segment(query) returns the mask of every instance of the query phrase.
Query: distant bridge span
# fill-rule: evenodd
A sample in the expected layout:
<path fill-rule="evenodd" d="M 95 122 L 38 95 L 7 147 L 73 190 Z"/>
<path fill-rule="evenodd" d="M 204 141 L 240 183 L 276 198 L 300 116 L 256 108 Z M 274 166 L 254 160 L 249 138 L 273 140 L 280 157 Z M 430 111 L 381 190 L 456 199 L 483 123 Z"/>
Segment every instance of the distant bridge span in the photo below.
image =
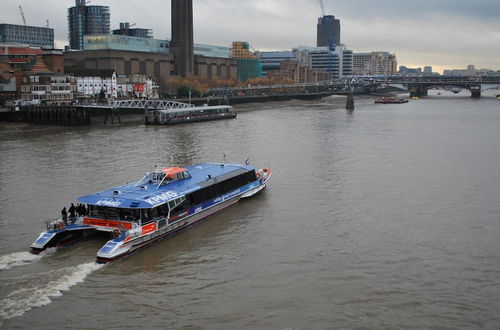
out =
<path fill-rule="evenodd" d="M 356 90 L 364 90 L 367 92 L 380 92 L 387 87 L 391 87 L 402 91 L 409 92 L 411 96 L 426 96 L 428 90 L 437 87 L 451 86 L 470 90 L 473 97 L 480 97 L 482 91 L 490 89 L 500 89 L 500 77 L 459 77 L 437 76 L 411 77 L 389 76 L 387 77 L 346 77 L 331 81 L 322 81 L 314 83 L 290 84 L 278 85 L 256 86 L 216 88 L 209 91 L 214 95 L 224 96 L 227 95 L 261 95 L 264 93 L 283 93 L 295 91 L 301 91 L 309 93 L 313 93 L 324 92 L 334 94 L 346 94 L 353 88 Z"/>
<path fill-rule="evenodd" d="M 436 76 L 431 76 L 429 77 L 390 77 L 373 79 L 369 85 L 369 89 L 379 89 L 383 85 L 401 89 L 402 90 L 409 91 L 411 97 L 415 96 L 417 97 L 426 96 L 428 90 L 438 87 L 458 87 L 463 89 L 467 89 L 471 91 L 471 96 L 476 98 L 480 97 L 483 91 L 491 89 L 500 89 L 500 77 L 458 77 Z"/>

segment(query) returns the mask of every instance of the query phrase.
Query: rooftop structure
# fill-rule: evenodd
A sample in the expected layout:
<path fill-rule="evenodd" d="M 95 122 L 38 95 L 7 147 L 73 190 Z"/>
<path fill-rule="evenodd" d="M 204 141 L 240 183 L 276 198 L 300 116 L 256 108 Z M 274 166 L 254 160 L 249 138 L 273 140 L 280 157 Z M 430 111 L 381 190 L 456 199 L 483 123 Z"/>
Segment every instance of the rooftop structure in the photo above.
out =
<path fill-rule="evenodd" d="M 170 41 L 168 40 L 153 39 L 120 35 L 102 34 L 104 35 L 92 35 L 84 37 L 84 50 L 105 50 L 107 49 L 112 50 L 135 51 L 140 52 L 153 53 L 170 54 Z"/>
<path fill-rule="evenodd" d="M 113 34 L 115 35 L 119 35 L 135 37 L 144 38 L 153 38 L 152 30 L 150 29 L 136 28 L 131 28 L 131 27 L 130 23 L 126 22 L 122 23 L 120 23 L 120 29 L 113 30 Z M 132 26 L 134 25 L 136 24 L 132 24 Z"/>
<path fill-rule="evenodd" d="M 107 49 L 114 50 L 135 51 L 140 52 L 170 54 L 171 52 L 171 41 L 167 39 L 159 39 L 135 37 L 123 35 L 100 35 L 84 36 L 84 50 L 103 50 Z M 203 44 L 194 44 L 194 54 L 202 56 L 218 58 L 230 58 L 230 48 L 226 47 Z"/>
<path fill-rule="evenodd" d="M 86 0 L 76 0 L 76 6 L 72 7 L 68 9 L 68 22 L 69 28 L 68 37 L 71 49 L 84 50 L 84 35 L 105 34 L 110 34 L 110 14 L 108 6 L 86 6 Z"/>
<path fill-rule="evenodd" d="M 202 44 L 194 44 L 194 54 L 197 55 L 210 57 L 221 58 L 230 58 L 231 56 L 231 51 L 229 47 L 225 47 L 212 45 Z"/>
<path fill-rule="evenodd" d="M 53 48 L 54 44 L 54 31 L 52 28 L 31 26 L 22 25 L 6 24 L 0 24 L 0 43 L 9 43 L 11 44 L 16 43 L 47 48 Z"/>
<path fill-rule="evenodd" d="M 4 62 L 9 64 L 12 70 L 18 72 L 24 71 L 35 72 L 48 72 L 50 71 L 44 63 L 42 57 L 44 53 L 42 50 L 34 48 L 27 47 L 23 47 L 19 45 L 15 46 L 3 45 L 0 48 L 0 58 L 3 58 Z"/>

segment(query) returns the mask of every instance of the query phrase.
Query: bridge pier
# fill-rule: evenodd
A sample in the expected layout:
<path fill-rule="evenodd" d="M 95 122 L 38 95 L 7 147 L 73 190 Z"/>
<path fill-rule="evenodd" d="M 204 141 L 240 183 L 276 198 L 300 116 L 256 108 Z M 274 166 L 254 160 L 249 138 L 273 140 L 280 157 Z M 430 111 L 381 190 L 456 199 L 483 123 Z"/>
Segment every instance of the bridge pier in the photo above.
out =
<path fill-rule="evenodd" d="M 471 86 L 470 89 L 471 93 L 471 97 L 474 98 L 480 98 L 481 96 L 481 90 L 480 86 Z"/>
<path fill-rule="evenodd" d="M 409 87 L 410 96 L 411 98 L 416 97 L 420 97 L 427 96 L 428 94 L 428 90 L 419 86 Z"/>
<path fill-rule="evenodd" d="M 106 125 L 108 121 L 108 117 L 109 117 L 111 121 L 111 126 L 112 124 L 113 126 L 115 117 L 120 125 L 121 124 L 121 120 L 119 114 L 117 110 L 113 108 L 110 108 L 106 110 L 106 112 L 104 121 L 104 125 Z"/>
<path fill-rule="evenodd" d="M 346 110 L 351 111 L 353 111 L 355 108 L 354 100 L 354 96 L 352 92 L 347 95 Z"/>
<path fill-rule="evenodd" d="M 86 109 L 82 108 L 77 108 L 68 105 L 64 106 L 49 105 L 51 106 L 33 106 L 25 109 L 27 122 L 35 124 L 50 125 L 73 126 L 86 125 L 90 125 L 90 116 Z"/>

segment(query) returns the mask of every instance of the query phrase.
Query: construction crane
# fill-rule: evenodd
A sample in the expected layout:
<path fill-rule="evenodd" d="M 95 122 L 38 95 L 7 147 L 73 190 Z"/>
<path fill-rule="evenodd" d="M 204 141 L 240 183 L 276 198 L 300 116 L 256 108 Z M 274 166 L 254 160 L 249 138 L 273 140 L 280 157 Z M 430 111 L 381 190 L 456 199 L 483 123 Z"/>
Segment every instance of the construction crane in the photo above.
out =
<path fill-rule="evenodd" d="M 24 25 L 26 25 L 26 22 L 22 7 L 20 4 L 19 7 L 21 15 Z"/>
<path fill-rule="evenodd" d="M 325 17 L 325 12 L 324 5 L 322 0 L 319 0 L 320 5 L 323 17 L 324 15 Z"/>

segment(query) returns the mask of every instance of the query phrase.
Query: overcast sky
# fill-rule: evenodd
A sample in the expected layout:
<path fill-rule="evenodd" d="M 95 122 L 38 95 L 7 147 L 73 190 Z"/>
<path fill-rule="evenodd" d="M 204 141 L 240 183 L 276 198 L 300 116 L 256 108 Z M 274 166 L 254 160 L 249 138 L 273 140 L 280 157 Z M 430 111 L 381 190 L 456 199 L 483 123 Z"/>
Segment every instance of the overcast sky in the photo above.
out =
<path fill-rule="evenodd" d="M 323 0 L 326 12 L 341 20 L 341 40 L 348 48 L 356 52 L 375 51 L 388 51 L 397 55 L 398 65 L 413 67 L 431 65 L 436 72 L 449 68 L 459 69 L 473 63 L 477 68 L 500 70 L 500 0 Z M 315 46 L 317 18 L 322 15 L 319 0 L 193 0 L 194 10 L 195 42 L 226 46 L 237 40 L 249 42 L 255 50 L 287 50 L 299 45 Z M 50 27 L 55 28 L 56 46 L 60 48 L 67 44 L 67 9 L 75 4 L 75 0 L 1 0 L 0 23 L 23 24 L 18 5 L 22 5 L 28 25 L 45 26 L 49 20 Z M 137 23 L 135 27 L 152 28 L 155 38 L 170 38 L 170 0 L 91 0 L 90 5 L 108 5 L 111 12 L 111 29 L 117 29 L 120 22 Z"/>

